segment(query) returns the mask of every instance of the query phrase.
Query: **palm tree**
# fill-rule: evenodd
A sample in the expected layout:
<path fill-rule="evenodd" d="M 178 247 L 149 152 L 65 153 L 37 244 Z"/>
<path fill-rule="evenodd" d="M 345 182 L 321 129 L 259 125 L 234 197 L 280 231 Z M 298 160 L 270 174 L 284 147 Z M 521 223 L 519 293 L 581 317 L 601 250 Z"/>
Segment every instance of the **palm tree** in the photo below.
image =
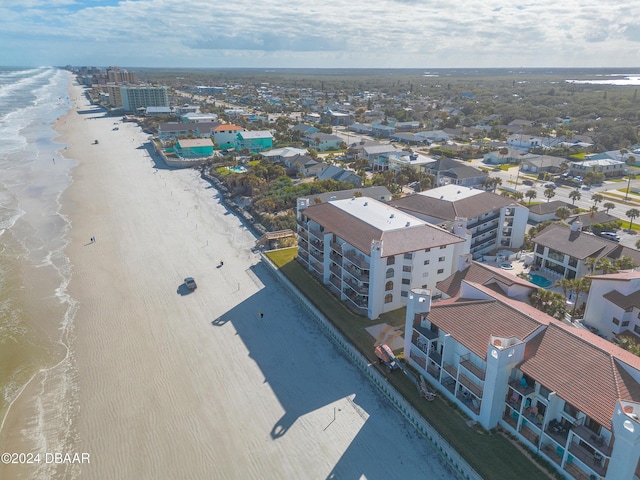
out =
<path fill-rule="evenodd" d="M 513 192 L 512 196 L 515 200 L 520 201 L 524 198 L 524 193 L 523 193 L 519 191 L 515 191 L 517 192 Z"/>
<path fill-rule="evenodd" d="M 565 298 L 565 302 L 566 302 L 568 297 L 568 291 L 569 293 L 572 289 L 572 281 L 566 278 L 561 278 L 555 282 L 554 287 L 559 288 L 561 289 Z"/>
<path fill-rule="evenodd" d="M 572 280 L 573 284 L 573 291 L 576 296 L 571 315 L 572 319 L 574 319 L 578 304 L 579 300 L 580 294 L 589 290 L 591 284 L 591 280 L 583 277 L 583 278 L 576 279 Z"/>
<path fill-rule="evenodd" d="M 593 200 L 595 206 L 597 207 L 597 204 L 603 201 L 604 200 L 604 196 L 601 194 L 597 193 L 592 195 L 591 200 Z"/>
<path fill-rule="evenodd" d="M 529 189 L 525 194 L 525 195 L 529 200 L 529 206 L 531 203 L 531 201 L 537 197 L 537 193 L 536 190 L 532 189 Z"/>
<path fill-rule="evenodd" d="M 613 263 L 608 258 L 604 258 L 604 257 L 599 259 L 596 265 L 596 269 L 602 272 L 602 274 L 616 273 L 617 270 Z"/>
<path fill-rule="evenodd" d="M 605 202 L 602 207 L 606 209 L 606 213 L 610 212 L 608 211 L 615 208 L 615 204 L 612 202 Z"/>
<path fill-rule="evenodd" d="M 593 274 L 598 261 L 598 257 L 588 257 L 584 262 L 585 266 L 589 268 L 591 274 Z"/>
<path fill-rule="evenodd" d="M 576 189 L 576 190 L 571 191 L 568 196 L 569 196 L 570 199 L 572 199 L 572 204 L 574 205 L 576 200 L 580 200 L 581 196 L 581 195 L 580 191 Z"/>
<path fill-rule="evenodd" d="M 622 256 L 614 261 L 614 267 L 618 270 L 629 270 L 633 269 L 637 267 L 637 264 L 631 258 L 626 256 Z"/>
<path fill-rule="evenodd" d="M 543 193 L 547 199 L 548 203 L 552 197 L 553 198 L 555 195 L 555 190 L 552 188 L 546 188 Z"/>
<path fill-rule="evenodd" d="M 556 218 L 561 219 L 559 220 L 564 220 L 570 216 L 571 214 L 570 210 L 566 207 L 560 207 L 556 209 L 555 214 Z"/>
<path fill-rule="evenodd" d="M 630 218 L 629 231 L 632 231 L 632 226 L 633 220 L 639 216 L 640 216 L 640 210 L 636 209 L 637 208 L 632 208 L 625 213 L 626 216 Z"/>

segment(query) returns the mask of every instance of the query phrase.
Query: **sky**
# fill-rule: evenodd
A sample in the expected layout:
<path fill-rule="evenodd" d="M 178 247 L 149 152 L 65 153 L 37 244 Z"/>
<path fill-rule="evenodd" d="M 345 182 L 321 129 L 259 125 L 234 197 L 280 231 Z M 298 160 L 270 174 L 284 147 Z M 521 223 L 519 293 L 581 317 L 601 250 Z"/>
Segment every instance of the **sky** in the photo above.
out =
<path fill-rule="evenodd" d="M 76 65 L 137 67 L 250 68 L 430 68 L 640 67 L 640 1 L 632 0 L 418 0 L 238 0 L 0 0 L 0 66 Z"/>

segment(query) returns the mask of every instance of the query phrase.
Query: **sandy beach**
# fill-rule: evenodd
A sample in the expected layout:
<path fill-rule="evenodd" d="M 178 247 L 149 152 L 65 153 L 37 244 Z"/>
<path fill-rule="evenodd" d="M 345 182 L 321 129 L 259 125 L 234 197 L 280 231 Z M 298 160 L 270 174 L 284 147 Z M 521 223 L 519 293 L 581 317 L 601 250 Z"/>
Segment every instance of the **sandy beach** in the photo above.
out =
<path fill-rule="evenodd" d="M 147 147 L 147 137 L 137 125 L 120 121 L 89 105 L 80 87 L 74 86 L 71 93 L 78 107 L 56 125 L 69 147 L 62 154 L 79 162 L 73 173 L 73 183 L 63 198 L 63 210 L 72 224 L 67 252 L 74 269 L 68 291 L 78 304 L 69 341 L 70 384 L 65 388 L 67 405 L 57 420 L 65 425 L 66 454 L 88 454 L 90 462 L 43 467 L 48 478 L 115 479 L 418 478 L 451 478 L 451 473 L 432 449 L 341 354 L 308 317 L 307 312 L 279 284 L 251 250 L 256 238 L 219 203 L 217 191 L 202 180 L 196 170 L 170 170 L 155 161 Z M 28 402 L 21 402 L 8 415 L 8 429 L 20 430 L 19 416 L 28 416 Z M 38 478 L 29 466 L 9 469 L 12 478 Z M 191 294 L 181 285 L 185 276 L 194 276 L 199 287 Z"/>

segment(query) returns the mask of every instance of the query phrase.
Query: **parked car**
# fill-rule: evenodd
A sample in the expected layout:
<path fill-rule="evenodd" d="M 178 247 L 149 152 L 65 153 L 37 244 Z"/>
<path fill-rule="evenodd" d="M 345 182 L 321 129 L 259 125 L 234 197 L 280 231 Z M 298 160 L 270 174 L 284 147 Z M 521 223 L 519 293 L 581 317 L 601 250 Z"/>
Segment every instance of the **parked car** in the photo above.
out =
<path fill-rule="evenodd" d="M 548 189 L 548 188 L 555 189 L 557 188 L 557 185 L 554 183 L 548 183 L 543 186 Z"/>
<path fill-rule="evenodd" d="M 184 279 L 184 283 L 186 287 L 190 290 L 195 290 L 197 287 L 197 285 L 193 277 L 187 277 Z"/>
<path fill-rule="evenodd" d="M 531 180 L 525 179 L 527 180 L 523 180 L 522 183 L 523 185 L 532 186 L 534 185 L 534 182 Z"/>
<path fill-rule="evenodd" d="M 621 238 L 617 233 L 609 231 L 605 231 L 600 233 L 600 236 L 607 239 L 617 242 L 619 242 Z"/>

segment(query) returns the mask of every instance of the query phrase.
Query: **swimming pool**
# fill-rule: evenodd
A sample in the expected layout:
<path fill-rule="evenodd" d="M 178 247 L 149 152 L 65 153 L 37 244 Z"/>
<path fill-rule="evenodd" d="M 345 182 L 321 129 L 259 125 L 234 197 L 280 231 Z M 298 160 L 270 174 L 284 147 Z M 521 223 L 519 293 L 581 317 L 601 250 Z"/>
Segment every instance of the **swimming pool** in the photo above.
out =
<path fill-rule="evenodd" d="M 553 283 L 552 281 L 541 275 L 533 273 L 529 273 L 529 280 L 534 284 L 542 288 L 550 288 Z"/>
<path fill-rule="evenodd" d="M 243 166 L 236 166 L 232 167 L 227 167 L 227 169 L 235 173 L 246 173 L 247 171 L 247 169 Z"/>

